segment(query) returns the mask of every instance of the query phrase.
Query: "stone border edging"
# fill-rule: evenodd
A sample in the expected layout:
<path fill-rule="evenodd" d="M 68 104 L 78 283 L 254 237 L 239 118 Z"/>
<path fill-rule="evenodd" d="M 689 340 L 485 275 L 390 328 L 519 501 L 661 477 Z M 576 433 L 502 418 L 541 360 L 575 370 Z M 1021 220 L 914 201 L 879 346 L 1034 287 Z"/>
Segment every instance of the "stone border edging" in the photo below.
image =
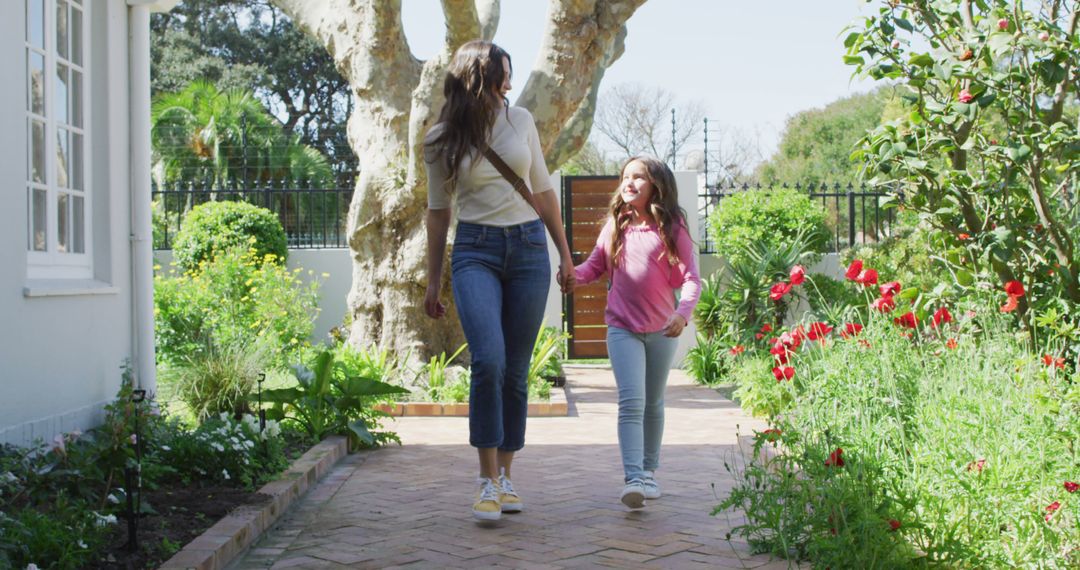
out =
<path fill-rule="evenodd" d="M 182 569 L 217 570 L 224 568 L 256 541 L 259 536 L 277 521 L 290 505 L 301 497 L 323 477 L 339 460 L 347 455 L 347 439 L 342 436 L 331 436 L 311 448 L 299 458 L 277 479 L 266 484 L 256 492 L 270 496 L 271 500 L 258 505 L 244 505 L 236 508 L 203 533 L 185 546 L 158 568 L 170 570 Z"/>
<path fill-rule="evenodd" d="M 469 415 L 469 404 L 462 403 L 401 402 L 390 404 L 380 404 L 374 407 L 395 417 L 409 416 L 416 417 L 451 416 L 464 417 Z M 566 396 L 565 387 L 553 387 L 550 393 L 550 398 L 548 402 L 529 402 L 528 407 L 528 417 L 555 417 L 568 415 L 568 405 Z"/>

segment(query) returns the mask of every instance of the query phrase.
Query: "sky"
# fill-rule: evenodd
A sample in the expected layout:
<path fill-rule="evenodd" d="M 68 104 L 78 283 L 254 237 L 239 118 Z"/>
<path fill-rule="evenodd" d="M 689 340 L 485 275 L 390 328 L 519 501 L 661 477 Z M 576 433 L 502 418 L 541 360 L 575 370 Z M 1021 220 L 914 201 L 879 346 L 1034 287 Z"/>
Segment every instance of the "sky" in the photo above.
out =
<path fill-rule="evenodd" d="M 706 108 L 710 125 L 732 128 L 757 137 L 764 157 L 773 153 L 787 118 L 802 110 L 821 107 L 840 98 L 872 89 L 875 83 L 851 78 L 852 68 L 843 64 L 843 28 L 876 9 L 860 0 L 647 0 L 629 20 L 625 54 L 606 72 L 601 89 L 622 83 L 638 83 L 649 87 L 659 86 L 675 94 L 679 100 L 699 99 Z M 514 89 L 523 87 L 539 52 L 548 6 L 547 0 L 503 0 L 499 26 L 494 41 L 510 53 L 514 62 Z M 403 0 L 403 22 L 414 56 L 424 60 L 438 52 L 445 34 L 440 0 Z M 701 148 L 701 137 L 696 137 L 687 148 Z"/>

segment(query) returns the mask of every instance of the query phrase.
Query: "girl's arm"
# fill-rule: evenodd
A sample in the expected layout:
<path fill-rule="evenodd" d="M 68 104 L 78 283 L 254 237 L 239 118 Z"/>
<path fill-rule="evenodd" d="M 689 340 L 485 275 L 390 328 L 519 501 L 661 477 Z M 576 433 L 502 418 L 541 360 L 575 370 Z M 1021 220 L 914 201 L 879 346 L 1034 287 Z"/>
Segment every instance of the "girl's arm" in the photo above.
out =
<path fill-rule="evenodd" d="M 610 218 L 601 231 L 594 248 L 585 262 L 575 267 L 574 271 L 577 284 L 586 285 L 595 281 L 608 272 L 609 264 L 607 251 L 607 247 L 610 242 L 611 231 L 613 231 L 613 224 Z"/>
<path fill-rule="evenodd" d="M 665 335 L 671 337 L 679 336 L 692 317 L 693 310 L 700 296 L 700 279 L 697 264 L 697 253 L 685 225 L 679 224 L 676 241 L 676 248 L 680 262 L 678 268 L 681 272 L 682 282 L 680 290 L 680 301 L 675 311 L 667 320 L 663 329 Z"/>

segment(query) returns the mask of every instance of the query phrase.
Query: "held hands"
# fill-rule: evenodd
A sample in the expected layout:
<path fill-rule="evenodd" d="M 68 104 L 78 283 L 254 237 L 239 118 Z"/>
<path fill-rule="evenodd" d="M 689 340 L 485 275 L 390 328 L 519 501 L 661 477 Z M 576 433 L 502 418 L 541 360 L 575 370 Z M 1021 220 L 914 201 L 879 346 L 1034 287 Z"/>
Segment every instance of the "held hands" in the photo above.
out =
<path fill-rule="evenodd" d="M 686 319 L 677 313 L 673 313 L 667 320 L 662 330 L 665 336 L 670 337 L 679 337 L 687 323 Z"/>
<path fill-rule="evenodd" d="M 568 294 L 572 293 L 576 285 L 576 279 L 572 259 L 563 257 L 561 261 L 559 270 L 557 276 L 557 281 L 563 294 Z"/>
<path fill-rule="evenodd" d="M 439 292 L 438 285 L 430 282 L 425 293 L 424 304 L 425 313 L 430 317 L 434 319 L 438 319 L 442 317 L 446 314 L 446 307 L 439 298 Z"/>

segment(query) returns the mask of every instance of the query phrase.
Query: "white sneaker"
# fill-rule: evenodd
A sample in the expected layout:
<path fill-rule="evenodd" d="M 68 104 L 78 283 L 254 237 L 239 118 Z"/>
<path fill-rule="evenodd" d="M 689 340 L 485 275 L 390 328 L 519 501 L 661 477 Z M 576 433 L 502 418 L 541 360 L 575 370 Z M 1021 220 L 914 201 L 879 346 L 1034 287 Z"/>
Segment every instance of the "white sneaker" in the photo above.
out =
<path fill-rule="evenodd" d="M 646 476 L 642 481 L 645 499 L 659 499 L 662 495 L 660 488 L 652 472 L 646 472 Z"/>
<path fill-rule="evenodd" d="M 515 513 L 523 511 L 523 502 L 513 488 L 511 481 L 505 475 L 505 468 L 501 468 L 498 482 L 501 492 L 499 499 L 501 504 L 501 512 Z"/>
<path fill-rule="evenodd" d="M 480 487 L 477 493 L 477 498 L 473 505 L 472 510 L 474 517 L 480 520 L 489 521 L 495 521 L 500 519 L 502 510 L 499 498 L 500 494 L 500 490 L 496 483 L 488 478 L 481 478 L 477 481 Z"/>
<path fill-rule="evenodd" d="M 628 507 L 632 509 L 637 509 L 645 507 L 645 489 L 642 480 L 634 478 L 625 485 L 620 497 L 621 502 Z"/>

